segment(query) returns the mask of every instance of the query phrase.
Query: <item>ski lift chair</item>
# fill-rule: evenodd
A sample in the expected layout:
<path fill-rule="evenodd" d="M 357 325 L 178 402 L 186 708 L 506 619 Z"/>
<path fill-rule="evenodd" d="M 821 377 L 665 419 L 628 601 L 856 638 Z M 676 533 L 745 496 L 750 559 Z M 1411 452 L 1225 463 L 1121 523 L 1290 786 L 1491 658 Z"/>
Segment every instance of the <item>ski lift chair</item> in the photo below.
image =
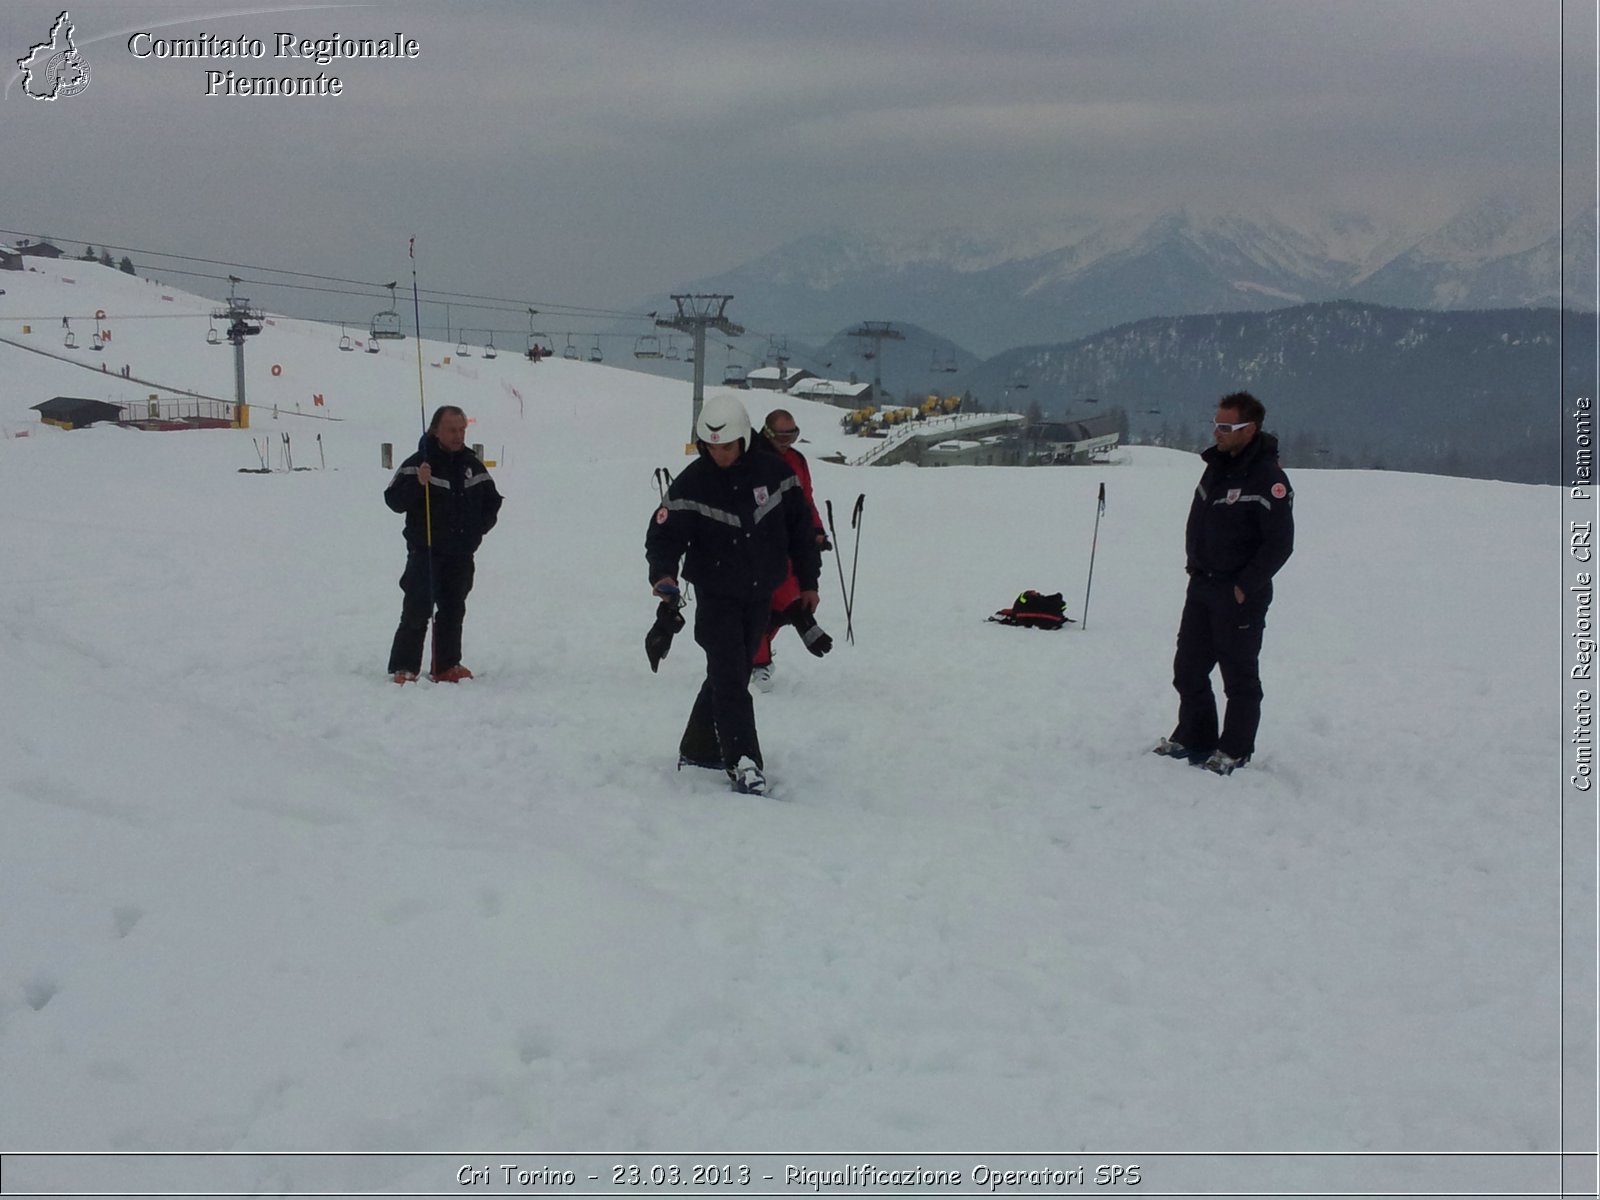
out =
<path fill-rule="evenodd" d="M 403 340 L 405 336 L 401 330 L 401 319 L 397 311 L 391 310 L 383 310 L 373 316 L 370 331 L 370 336 L 375 339 L 384 339 Z"/>
<path fill-rule="evenodd" d="M 459 341 L 456 347 L 455 353 L 457 357 L 471 357 L 470 351 L 464 339 Z"/>
<path fill-rule="evenodd" d="M 488 360 L 497 358 L 497 352 L 493 342 L 492 331 L 489 334 L 487 342 L 483 349 L 483 357 Z"/>
<path fill-rule="evenodd" d="M 77 348 L 77 342 L 74 332 L 69 329 L 65 335 L 63 344 L 65 348 L 71 350 Z"/>
<path fill-rule="evenodd" d="M 215 346 L 221 344 L 221 335 L 213 323 L 209 326 L 206 338 L 207 344 Z"/>
<path fill-rule="evenodd" d="M 576 361 L 580 359 L 581 355 L 579 350 L 573 342 L 573 335 L 569 333 L 567 336 L 567 342 L 563 351 L 563 357 L 570 360 Z"/>
<path fill-rule="evenodd" d="M 637 338 L 634 349 L 634 357 L 642 359 L 655 359 L 663 357 L 659 337 L 655 335 L 645 335 Z"/>
<path fill-rule="evenodd" d="M 341 326 L 341 337 L 338 344 L 338 350 L 351 353 L 354 349 L 353 341 L 345 331 L 343 326 Z"/>
<path fill-rule="evenodd" d="M 401 319 L 399 313 L 393 308 L 395 284 L 386 285 L 391 293 L 391 308 L 374 314 L 371 323 L 371 337 L 378 339 L 403 340 L 405 336 L 401 328 Z"/>
<path fill-rule="evenodd" d="M 599 363 L 603 361 L 603 357 L 600 345 L 597 340 L 592 346 L 588 355 L 588 361 L 592 363 Z"/>

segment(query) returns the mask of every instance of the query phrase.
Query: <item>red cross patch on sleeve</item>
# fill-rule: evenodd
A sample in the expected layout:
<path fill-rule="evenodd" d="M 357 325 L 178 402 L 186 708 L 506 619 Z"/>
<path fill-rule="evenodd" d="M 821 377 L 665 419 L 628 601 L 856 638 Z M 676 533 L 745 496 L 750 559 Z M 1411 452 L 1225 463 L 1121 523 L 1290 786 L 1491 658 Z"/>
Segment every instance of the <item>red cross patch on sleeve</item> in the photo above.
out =
<path fill-rule="evenodd" d="M 1287 488 L 1281 481 L 1272 485 L 1271 492 L 1272 496 L 1277 499 L 1284 499 L 1287 494 Z"/>

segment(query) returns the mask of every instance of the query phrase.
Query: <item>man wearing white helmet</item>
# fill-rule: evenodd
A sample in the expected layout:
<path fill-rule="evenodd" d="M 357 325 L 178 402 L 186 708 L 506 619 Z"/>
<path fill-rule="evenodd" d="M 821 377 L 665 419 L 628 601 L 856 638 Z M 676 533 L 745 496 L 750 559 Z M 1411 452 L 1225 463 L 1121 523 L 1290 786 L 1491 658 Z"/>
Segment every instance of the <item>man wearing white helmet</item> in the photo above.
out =
<path fill-rule="evenodd" d="M 767 632 L 772 592 L 785 581 L 791 562 L 801 590 L 798 602 L 808 614 L 817 608 L 820 561 L 810 508 L 795 473 L 777 455 L 751 454 L 752 427 L 744 407 L 736 397 L 719 395 L 705 401 L 695 431 L 699 456 L 672 483 L 646 534 L 646 556 L 654 597 L 677 594 L 680 559 L 684 578 L 696 585 L 695 640 L 706 652 L 707 671 L 680 744 L 680 763 L 723 768 L 737 791 L 761 794 L 767 789 L 749 686 L 751 657 Z"/>

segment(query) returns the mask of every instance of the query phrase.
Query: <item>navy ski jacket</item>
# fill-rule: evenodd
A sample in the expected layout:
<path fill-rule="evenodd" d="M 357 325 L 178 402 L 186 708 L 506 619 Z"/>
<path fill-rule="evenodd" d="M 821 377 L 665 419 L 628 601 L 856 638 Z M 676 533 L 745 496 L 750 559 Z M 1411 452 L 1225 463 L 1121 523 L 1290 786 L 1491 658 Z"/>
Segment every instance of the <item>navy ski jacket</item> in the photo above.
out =
<path fill-rule="evenodd" d="M 1213 445 L 1200 455 L 1207 465 L 1196 489 L 1186 525 L 1186 557 L 1188 574 L 1222 580 L 1241 588 L 1247 597 L 1259 594 L 1292 554 L 1294 541 L 1293 490 L 1278 461 L 1278 441 L 1272 434 L 1260 433 L 1236 456 L 1229 456 Z"/>
<path fill-rule="evenodd" d="M 679 560 L 683 559 L 682 576 L 706 593 L 743 598 L 768 597 L 786 579 L 791 561 L 802 591 L 817 591 L 820 565 L 811 508 L 798 477 L 778 455 L 747 451 L 730 467 L 720 468 L 703 452 L 674 480 L 647 531 L 645 546 L 650 582 L 679 574 Z"/>
<path fill-rule="evenodd" d="M 451 454 L 431 434 L 423 434 L 418 451 L 405 460 L 396 471 L 383 496 L 389 509 L 406 515 L 404 535 L 409 550 L 420 551 L 429 549 L 426 516 L 431 509 L 433 553 L 446 556 L 471 556 L 477 550 L 485 534 L 495 526 L 503 499 L 483 462 L 468 448 Z M 417 472 L 425 457 L 431 467 L 430 494 L 426 504 Z"/>

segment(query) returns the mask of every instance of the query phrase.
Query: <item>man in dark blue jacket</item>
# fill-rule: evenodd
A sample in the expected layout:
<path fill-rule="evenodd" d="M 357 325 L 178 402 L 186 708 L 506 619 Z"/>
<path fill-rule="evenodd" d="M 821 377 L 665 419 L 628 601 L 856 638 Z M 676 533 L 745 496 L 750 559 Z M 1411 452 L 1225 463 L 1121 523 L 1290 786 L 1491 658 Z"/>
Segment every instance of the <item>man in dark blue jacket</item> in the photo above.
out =
<path fill-rule="evenodd" d="M 767 632 L 772 593 L 784 582 L 792 561 L 800 592 L 796 603 L 808 614 L 817 609 L 820 560 L 810 506 L 797 476 L 778 455 L 751 453 L 752 427 L 742 404 L 731 396 L 718 396 L 704 402 L 695 430 L 699 455 L 671 484 L 646 533 L 646 557 L 654 596 L 677 595 L 680 558 L 683 576 L 696 586 L 695 640 L 706 652 L 707 671 L 680 744 L 680 763 L 724 768 L 738 791 L 762 795 L 767 787 L 749 687 L 751 658 Z"/>
<path fill-rule="evenodd" d="M 1186 530 L 1186 564 L 1189 581 L 1174 658 L 1174 686 L 1180 697 L 1178 722 L 1170 737 L 1161 739 L 1154 752 L 1227 774 L 1247 762 L 1254 751 L 1263 694 L 1258 667 L 1266 614 L 1273 595 L 1272 578 L 1293 553 L 1293 490 L 1278 463 L 1278 439 L 1260 430 L 1266 408 L 1249 392 L 1236 392 L 1219 400 L 1214 429 L 1215 445 L 1202 453 L 1206 466 L 1191 505 Z M 1220 731 L 1210 672 L 1220 665 L 1227 711 Z"/>
<path fill-rule="evenodd" d="M 430 616 L 434 624 L 431 678 L 437 682 L 458 682 L 473 676 L 460 662 L 465 600 L 474 583 L 474 556 L 485 534 L 496 524 L 502 499 L 485 465 L 465 444 L 467 420 L 461 408 L 445 405 L 436 410 L 416 452 L 400 465 L 383 495 L 389 509 L 406 515 L 404 534 L 409 554 L 400 583 L 404 597 L 401 619 L 392 643 L 388 671 L 397 685 L 418 679 Z"/>

